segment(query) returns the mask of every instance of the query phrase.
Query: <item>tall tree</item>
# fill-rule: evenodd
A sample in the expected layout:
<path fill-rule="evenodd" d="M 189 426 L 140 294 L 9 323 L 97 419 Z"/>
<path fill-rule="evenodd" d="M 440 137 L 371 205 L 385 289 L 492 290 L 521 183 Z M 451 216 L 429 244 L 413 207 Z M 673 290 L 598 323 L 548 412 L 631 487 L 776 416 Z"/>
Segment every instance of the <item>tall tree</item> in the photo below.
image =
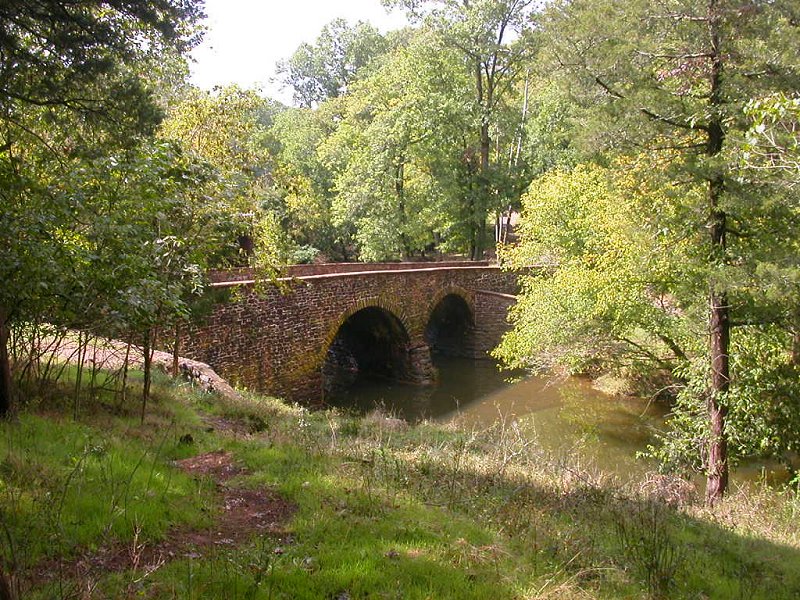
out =
<path fill-rule="evenodd" d="M 333 174 L 325 163 L 318 149 L 334 131 L 341 118 L 340 99 L 323 102 L 316 110 L 305 108 L 291 108 L 278 115 L 270 132 L 277 144 L 275 182 L 282 200 L 284 217 L 289 232 L 298 243 L 316 248 L 329 260 L 350 260 L 354 224 L 334 222 L 332 205 L 335 194 Z"/>
<path fill-rule="evenodd" d="M 708 337 L 708 388 L 707 501 L 712 504 L 721 498 L 728 485 L 726 419 L 731 381 L 730 344 L 736 270 L 752 257 L 738 254 L 747 246 L 735 238 L 751 224 L 740 216 L 753 213 L 739 210 L 753 200 L 752 189 L 743 188 L 735 178 L 730 149 L 738 132 L 744 127 L 743 106 L 750 96 L 798 87 L 796 53 L 798 30 L 791 3 L 731 0 L 708 0 L 702 4 L 676 0 L 659 2 L 604 0 L 574 0 L 551 4 L 545 21 L 546 43 L 556 62 L 584 84 L 592 102 L 602 107 L 597 138 L 607 143 L 606 148 L 633 148 L 651 153 L 654 161 L 665 160 L 670 164 L 675 192 L 697 200 L 695 229 L 706 231 L 705 243 L 697 251 L 705 275 Z"/>
<path fill-rule="evenodd" d="M 302 107 L 313 107 L 328 99 L 337 97 L 346 92 L 351 83 L 362 75 L 375 58 L 387 50 L 390 45 L 387 39 L 376 29 L 368 23 L 360 21 L 351 26 L 343 19 L 339 18 L 324 26 L 314 45 L 303 42 L 288 60 L 278 62 L 278 73 L 285 85 L 291 87 L 294 92 L 294 100 Z"/>
<path fill-rule="evenodd" d="M 464 58 L 464 64 L 472 80 L 473 101 L 475 105 L 480 191 L 470 199 L 472 206 L 470 221 L 471 230 L 470 255 L 473 259 L 482 258 L 486 243 L 486 220 L 489 212 L 499 200 L 493 192 L 492 179 L 492 131 L 498 131 L 499 115 L 502 104 L 513 90 L 515 82 L 524 74 L 523 63 L 530 57 L 531 43 L 533 0 L 383 0 L 384 6 L 405 8 L 412 21 L 425 23 L 435 31 L 447 45 L 459 51 Z"/>
<path fill-rule="evenodd" d="M 375 72 L 355 84 L 342 104 L 344 111 L 337 129 L 320 148 L 335 175 L 336 198 L 332 206 L 338 222 L 354 222 L 361 257 L 371 261 L 415 256 L 433 242 L 435 233 L 440 233 L 449 217 L 455 220 L 460 204 L 458 194 L 463 188 L 457 184 L 455 175 L 462 167 L 463 143 L 460 138 L 471 119 L 462 111 L 468 100 L 464 94 L 464 80 L 458 68 L 458 57 L 428 32 L 419 32 L 408 46 L 394 51 Z"/>
<path fill-rule="evenodd" d="M 282 109 L 251 90 L 243 90 L 234 85 L 208 92 L 193 88 L 187 91 L 182 99 L 173 105 L 160 129 L 161 136 L 179 143 L 187 153 L 213 167 L 220 176 L 209 180 L 208 201 L 203 209 L 207 215 L 226 216 L 230 248 L 218 250 L 217 260 L 238 262 L 241 258 L 236 256 L 233 246 L 238 238 L 246 253 L 252 251 L 252 237 L 265 204 L 274 192 L 273 183 L 274 158 L 269 131 L 275 115 Z"/>

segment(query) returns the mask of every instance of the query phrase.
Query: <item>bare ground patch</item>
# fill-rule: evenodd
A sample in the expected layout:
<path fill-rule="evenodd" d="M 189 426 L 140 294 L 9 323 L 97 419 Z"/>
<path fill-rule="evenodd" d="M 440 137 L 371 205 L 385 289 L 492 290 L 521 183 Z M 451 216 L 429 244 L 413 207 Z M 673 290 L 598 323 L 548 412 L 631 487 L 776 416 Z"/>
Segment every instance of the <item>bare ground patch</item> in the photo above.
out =
<path fill-rule="evenodd" d="M 130 570 L 140 573 L 139 581 L 173 559 L 198 558 L 218 549 L 233 548 L 250 540 L 255 536 L 269 536 L 279 542 L 285 533 L 284 527 L 296 510 L 295 506 L 274 492 L 263 488 L 248 488 L 229 486 L 226 482 L 246 471 L 236 464 L 230 452 L 216 451 L 175 462 L 177 466 L 189 474 L 210 478 L 216 483 L 221 510 L 210 527 L 199 529 L 176 527 L 169 531 L 164 540 L 157 542 L 146 542 L 138 540 L 138 534 L 127 544 L 115 542 L 94 551 L 86 551 L 71 560 L 49 560 L 39 565 L 30 575 L 28 586 L 68 582 L 84 591 L 93 587 L 93 583 L 106 573 Z"/>

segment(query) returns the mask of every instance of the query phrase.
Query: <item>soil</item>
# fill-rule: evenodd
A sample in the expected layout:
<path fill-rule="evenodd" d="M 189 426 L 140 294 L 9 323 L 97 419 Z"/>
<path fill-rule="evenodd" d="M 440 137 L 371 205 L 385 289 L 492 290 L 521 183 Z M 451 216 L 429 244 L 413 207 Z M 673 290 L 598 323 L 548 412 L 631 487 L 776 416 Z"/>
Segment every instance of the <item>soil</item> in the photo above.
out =
<path fill-rule="evenodd" d="M 87 345 L 84 359 L 87 364 L 112 371 L 123 369 L 126 359 L 130 368 L 142 368 L 144 361 L 142 348 L 135 345 L 128 346 L 124 341 L 96 337 Z M 213 391 L 227 398 L 235 400 L 240 399 L 239 394 L 207 364 L 184 357 L 179 357 L 178 365 L 181 375 L 195 384 L 208 391 Z M 49 340 L 50 348 L 60 359 L 74 364 L 78 362 L 80 348 L 74 333 L 58 340 Z M 153 365 L 166 372 L 171 372 L 173 364 L 173 357 L 172 353 L 155 350 L 152 355 Z"/>
<path fill-rule="evenodd" d="M 267 536 L 275 541 L 277 547 L 288 539 L 284 526 L 295 512 L 295 506 L 275 493 L 263 488 L 246 488 L 227 485 L 232 478 L 247 473 L 241 466 L 236 464 L 230 452 L 216 451 L 175 462 L 180 469 L 199 478 L 210 478 L 216 485 L 222 511 L 211 526 L 201 529 L 177 527 L 170 530 L 163 541 L 152 544 L 135 540 L 126 544 L 115 542 L 96 551 L 86 551 L 70 561 L 51 560 L 34 569 L 31 583 L 38 585 L 46 582 L 67 581 L 79 582 L 83 590 L 106 573 L 133 570 L 145 576 L 173 559 L 198 558 L 214 552 L 216 548 L 230 548 L 246 542 L 256 535 Z"/>
<path fill-rule="evenodd" d="M 234 419 L 218 416 L 203 416 L 203 422 L 207 427 L 207 431 L 223 432 L 238 437 L 248 437 L 262 429 L 254 423 L 250 423 L 244 419 Z"/>

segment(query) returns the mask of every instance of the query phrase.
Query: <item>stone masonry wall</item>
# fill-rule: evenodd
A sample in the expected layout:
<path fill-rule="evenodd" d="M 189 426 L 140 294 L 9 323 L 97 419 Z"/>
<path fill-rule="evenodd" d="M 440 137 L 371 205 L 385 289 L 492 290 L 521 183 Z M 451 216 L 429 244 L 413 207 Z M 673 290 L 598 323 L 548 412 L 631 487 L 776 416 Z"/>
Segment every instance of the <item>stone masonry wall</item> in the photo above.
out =
<path fill-rule="evenodd" d="M 503 303 L 500 296 L 486 295 L 484 291 L 513 295 L 517 291 L 516 276 L 491 266 L 426 266 L 422 268 L 392 270 L 316 275 L 286 281 L 286 291 L 270 286 L 259 294 L 252 285 L 240 281 L 217 283 L 216 288 L 229 288 L 233 297 L 230 302 L 217 304 L 205 321 L 183 333 L 181 344 L 185 356 L 207 363 L 233 383 L 294 400 L 316 401 L 322 398 L 322 368 L 328 348 L 345 320 L 359 310 L 371 306 L 383 308 L 398 317 L 409 337 L 409 353 L 425 345 L 424 332 L 429 318 L 438 302 L 448 294 L 458 294 L 464 299 L 474 315 L 479 348 L 484 355 L 493 339 L 499 339 L 505 325 Z"/>
<path fill-rule="evenodd" d="M 476 358 L 488 358 L 488 354 L 499 344 L 504 334 L 510 330 L 511 326 L 507 318 L 508 310 L 516 301 L 516 296 L 512 294 L 494 292 L 486 290 L 480 290 L 475 293 L 475 319 L 476 323 L 475 334 Z"/>
<path fill-rule="evenodd" d="M 472 262 L 460 261 L 445 261 L 437 262 L 432 261 L 426 262 L 360 263 L 329 263 L 290 265 L 284 270 L 287 278 L 297 278 L 318 275 L 382 271 L 397 271 L 415 269 L 478 266 L 489 266 L 489 261 L 476 261 Z M 208 276 L 212 282 L 217 283 L 235 281 L 246 281 L 254 279 L 255 273 L 254 269 L 247 267 L 211 271 Z"/>

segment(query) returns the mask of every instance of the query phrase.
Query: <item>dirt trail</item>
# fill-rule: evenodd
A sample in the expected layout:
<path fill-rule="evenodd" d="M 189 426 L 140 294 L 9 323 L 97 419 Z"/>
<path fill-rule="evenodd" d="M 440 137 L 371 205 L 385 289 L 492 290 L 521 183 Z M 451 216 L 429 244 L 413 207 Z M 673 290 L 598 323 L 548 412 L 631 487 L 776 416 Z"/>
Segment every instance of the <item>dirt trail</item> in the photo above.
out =
<path fill-rule="evenodd" d="M 106 573 L 132 570 L 136 572 L 134 579 L 141 580 L 171 560 L 185 558 L 198 558 L 213 552 L 215 548 L 231 548 L 249 541 L 255 536 L 269 536 L 278 542 L 285 533 L 284 527 L 296 510 L 295 506 L 276 493 L 263 488 L 247 488 L 227 485 L 232 479 L 247 472 L 236 464 L 231 453 L 224 451 L 215 451 L 175 462 L 181 470 L 200 478 L 208 478 L 214 483 L 220 502 L 221 512 L 209 527 L 200 529 L 177 527 L 170 530 L 163 541 L 154 544 L 141 542 L 136 538 L 126 544 L 116 542 L 92 552 L 87 551 L 67 562 L 55 560 L 48 561 L 34 570 L 31 583 L 39 585 L 45 582 L 69 582 L 85 590 Z"/>
<path fill-rule="evenodd" d="M 98 367 L 114 371 L 123 368 L 126 357 L 130 368 L 141 368 L 143 364 L 143 352 L 140 346 L 133 345 L 129 346 L 123 341 L 97 337 L 91 341 L 86 351 L 85 360 Z M 178 366 L 181 374 L 208 391 L 214 391 L 223 396 L 235 400 L 241 398 L 237 392 L 207 364 L 184 357 L 179 357 Z M 56 344 L 54 340 L 50 340 L 57 355 L 63 360 L 74 363 L 78 361 L 79 347 L 76 336 L 67 336 Z M 153 364 L 166 372 L 171 372 L 173 364 L 173 355 L 169 352 L 153 351 Z"/>

